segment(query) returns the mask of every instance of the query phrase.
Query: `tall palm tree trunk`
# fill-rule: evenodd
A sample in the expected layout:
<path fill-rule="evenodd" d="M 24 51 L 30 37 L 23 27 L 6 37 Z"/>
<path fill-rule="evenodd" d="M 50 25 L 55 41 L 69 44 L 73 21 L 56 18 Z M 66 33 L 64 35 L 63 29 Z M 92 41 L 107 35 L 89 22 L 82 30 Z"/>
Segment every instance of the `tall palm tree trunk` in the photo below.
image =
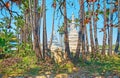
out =
<path fill-rule="evenodd" d="M 46 24 L 46 0 L 42 0 L 43 8 L 43 59 L 44 57 L 44 60 L 47 55 L 48 48 L 47 41 L 47 37 Z"/>
<path fill-rule="evenodd" d="M 88 33 L 86 25 L 85 26 L 85 41 L 86 53 L 89 53 L 89 44 L 88 37 Z M 86 16 L 86 11 L 85 14 Z M 85 16 L 84 17 L 85 19 Z"/>
<path fill-rule="evenodd" d="M 38 21 L 39 19 L 38 24 L 38 37 L 40 49 L 41 52 L 41 34 L 40 36 L 41 32 L 40 34 L 41 26 L 41 17 L 42 17 L 40 12 L 39 16 Z M 41 53 L 42 55 L 42 52 Z"/>
<path fill-rule="evenodd" d="M 85 17 L 84 13 L 85 15 L 84 6 L 84 0 L 81 0 L 81 3 L 82 7 L 81 5 L 82 11 L 81 10 L 82 18 L 84 20 L 81 21 L 82 27 L 81 25 L 82 29 L 82 58 L 85 63 L 86 59 L 85 48 L 85 27 L 86 29 L 84 22 Z"/>
<path fill-rule="evenodd" d="M 110 30 L 109 37 L 109 41 L 108 46 L 109 44 L 109 48 L 108 52 L 109 51 L 108 53 L 111 57 L 112 53 L 112 47 L 113 35 L 113 26 L 112 28 L 113 24 L 113 11 L 112 13 L 113 9 L 113 4 L 111 4 L 110 15 Z M 112 3 L 112 0 L 111 1 Z"/>
<path fill-rule="evenodd" d="M 34 42 L 35 52 L 39 62 L 39 59 L 43 58 L 42 57 L 42 56 L 39 44 L 38 35 L 38 27 L 39 29 L 37 22 L 38 24 L 37 20 L 38 22 L 37 13 L 37 6 L 38 0 L 35 0 L 34 3 L 34 29 L 33 33 L 34 37 Z"/>
<path fill-rule="evenodd" d="M 31 2 L 32 4 L 31 0 L 29 0 L 29 8 L 30 12 L 29 10 L 30 14 L 29 12 L 30 19 L 29 20 L 29 24 L 31 28 L 31 44 L 32 42 L 32 37 L 33 29 L 33 25 L 32 12 L 32 7 Z"/>
<path fill-rule="evenodd" d="M 119 51 L 120 39 L 120 8 L 118 8 L 118 30 L 116 43 L 115 48 L 115 50 L 113 51 L 118 52 Z M 120 0 L 118 0 L 118 7 L 120 7 Z"/>
<path fill-rule="evenodd" d="M 104 22 L 103 35 L 103 42 L 102 51 L 102 55 L 105 55 L 106 47 L 106 41 L 107 37 L 106 28 L 107 23 L 106 14 L 106 0 L 104 0 Z"/>
<path fill-rule="evenodd" d="M 51 48 L 53 37 L 54 28 L 54 24 L 55 12 L 55 7 L 53 13 L 52 26 L 52 32 L 50 41 L 49 48 L 50 50 Z"/>
<path fill-rule="evenodd" d="M 98 44 L 97 31 L 97 16 L 95 16 L 99 14 L 95 14 L 94 7 L 95 9 L 94 5 L 95 5 L 93 2 L 93 10 L 94 14 L 93 15 L 93 23 L 94 31 L 94 35 L 95 47 L 95 52 L 98 52 L 99 50 Z"/>
<path fill-rule="evenodd" d="M 87 27 L 85 25 L 85 37 L 86 41 L 85 39 L 86 44 L 85 42 L 86 48 L 87 53 L 89 53 L 89 49 L 88 36 Z"/>
<path fill-rule="evenodd" d="M 77 60 L 79 58 L 80 54 L 80 48 L 82 44 L 81 45 L 82 39 L 81 38 L 82 32 L 81 27 L 78 34 L 78 38 L 76 51 L 74 59 Z"/>
<path fill-rule="evenodd" d="M 92 33 L 93 29 L 92 24 L 92 18 L 91 20 L 92 17 L 90 15 L 89 21 L 90 19 L 89 25 L 90 23 L 90 38 L 91 48 L 91 52 L 94 56 L 94 44 L 93 35 L 93 31 Z M 88 12 L 91 12 L 91 6 L 89 3 L 88 8 Z M 93 13 L 91 13 L 89 14 L 91 15 Z"/>
<path fill-rule="evenodd" d="M 80 6 L 80 25 L 79 30 L 78 39 L 76 51 L 75 57 L 76 61 L 79 57 L 80 53 L 80 48 L 82 45 L 82 57 L 84 61 L 85 57 L 85 31 L 83 23 L 84 21 L 83 22 L 84 18 L 84 0 L 79 0 Z"/>
<path fill-rule="evenodd" d="M 69 43 L 68 32 L 67 21 L 67 17 L 66 4 L 66 0 L 63 0 L 63 4 L 64 14 L 64 35 L 65 33 L 64 37 L 65 49 L 66 55 L 67 53 L 67 58 L 71 58 L 70 53 Z"/>

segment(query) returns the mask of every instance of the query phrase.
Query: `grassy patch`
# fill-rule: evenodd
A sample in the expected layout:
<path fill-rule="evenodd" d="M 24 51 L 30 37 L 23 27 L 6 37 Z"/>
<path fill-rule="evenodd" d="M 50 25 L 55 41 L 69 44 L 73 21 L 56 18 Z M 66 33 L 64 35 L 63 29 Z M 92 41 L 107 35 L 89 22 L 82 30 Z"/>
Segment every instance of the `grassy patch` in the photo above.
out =
<path fill-rule="evenodd" d="M 103 76 L 108 75 L 110 75 L 115 73 L 118 74 L 120 73 L 120 57 L 118 56 L 110 56 L 112 57 L 108 56 L 105 56 L 96 60 L 95 59 L 93 60 L 94 59 L 89 59 L 86 63 L 80 62 L 79 61 L 79 66 L 83 68 L 85 68 L 83 69 L 87 71 L 91 74 L 93 74 L 97 73 L 99 75 L 105 75 Z"/>
<path fill-rule="evenodd" d="M 99 76 L 100 75 L 109 76 L 107 75 L 115 74 L 119 74 L 120 72 L 120 57 L 119 55 L 115 56 L 102 56 L 98 54 L 97 53 L 97 58 L 95 59 L 89 56 L 91 55 L 88 55 L 88 58 L 86 62 L 83 62 L 81 56 L 79 59 L 78 63 L 74 65 L 69 59 L 69 61 L 65 61 L 61 63 L 57 64 L 59 63 L 44 61 L 40 61 L 40 63 L 39 64 L 35 63 L 37 62 L 36 57 L 34 53 L 30 53 L 29 55 L 28 51 L 25 55 L 24 52 L 21 52 L 21 55 L 20 53 L 15 55 L 11 58 L 21 58 L 21 61 L 10 65 L 10 66 L 5 67 L 1 67 L 1 64 L 3 63 L 0 63 L 0 73 L 4 75 L 15 76 L 33 76 L 42 74 L 46 74 L 46 72 L 50 74 L 67 73 L 69 74 L 75 72 L 76 72 L 80 71 L 76 69 L 80 69 L 80 70 L 82 73 L 86 73 L 90 75 L 94 75 L 94 74 Z M 0 62 L 1 62 L 6 59 L 8 59 L 6 58 L 4 59 L 0 59 Z M 74 69 L 76 70 L 78 71 L 74 71 Z M 76 65 L 76 68 L 75 67 Z"/>

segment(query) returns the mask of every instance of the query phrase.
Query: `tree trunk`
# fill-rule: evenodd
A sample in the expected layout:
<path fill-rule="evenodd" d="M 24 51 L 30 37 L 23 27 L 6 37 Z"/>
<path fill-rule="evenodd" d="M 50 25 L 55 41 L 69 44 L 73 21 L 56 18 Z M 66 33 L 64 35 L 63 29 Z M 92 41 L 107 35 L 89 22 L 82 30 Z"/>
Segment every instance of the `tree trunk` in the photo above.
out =
<path fill-rule="evenodd" d="M 26 14 L 24 14 L 25 18 L 25 22 L 23 27 L 22 30 L 22 42 L 25 43 L 26 43 Z"/>
<path fill-rule="evenodd" d="M 46 24 L 46 0 L 42 0 L 43 10 L 43 56 L 44 60 L 46 56 L 47 57 L 48 46 L 47 43 L 47 37 Z"/>
<path fill-rule="evenodd" d="M 38 0 L 35 0 L 34 3 L 34 30 L 33 28 L 34 41 L 35 52 L 38 60 L 39 62 L 39 59 L 43 58 L 42 57 L 41 50 L 40 49 L 38 36 L 39 36 L 38 32 L 38 28 L 39 28 L 38 24 L 37 11 L 37 6 Z"/>
<path fill-rule="evenodd" d="M 83 14 L 85 14 L 84 9 L 84 0 L 81 0 L 81 11 L 82 9 L 81 13 L 83 21 L 82 19 L 81 21 L 82 27 L 81 25 L 82 29 L 82 56 L 84 63 L 86 60 L 85 47 L 85 27 L 86 29 L 84 22 L 85 15 Z"/>
<path fill-rule="evenodd" d="M 93 18 L 93 23 L 94 31 L 94 35 L 95 47 L 95 53 L 98 52 L 99 52 L 98 42 L 97 33 L 97 16 L 95 16 L 99 14 L 95 14 L 95 10 L 94 12 L 95 7 L 94 6 L 95 4 L 93 2 L 93 13 L 94 11 Z"/>
<path fill-rule="evenodd" d="M 89 49 L 88 36 L 87 27 L 85 25 L 85 37 L 86 41 L 85 39 L 86 44 L 85 42 L 86 50 L 87 52 L 85 53 L 89 53 Z"/>
<path fill-rule="evenodd" d="M 113 36 L 113 26 L 112 28 L 113 24 L 113 11 L 112 13 L 113 9 L 113 4 L 111 4 L 110 15 L 110 33 L 108 34 L 109 36 L 109 40 L 110 40 L 108 44 L 109 48 L 108 52 L 109 51 L 108 53 L 110 57 L 112 54 L 112 44 L 113 38 L 112 40 Z M 112 0 L 111 1 L 112 3 Z"/>
<path fill-rule="evenodd" d="M 90 12 L 90 17 L 89 16 L 90 23 L 89 21 L 90 27 L 90 41 L 91 45 L 90 43 L 91 47 L 91 52 L 94 56 L 95 53 L 94 52 L 94 45 L 93 34 L 92 30 L 93 30 L 92 24 L 92 20 L 91 17 L 92 18 L 91 14 L 92 16 L 91 9 L 91 5 L 89 3 L 88 8 L 88 12 Z M 89 5 L 90 5 L 90 6 L 89 7 Z"/>
<path fill-rule="evenodd" d="M 120 38 L 120 8 L 118 8 L 118 30 L 116 43 L 114 52 L 115 50 L 116 54 L 119 50 Z M 118 7 L 120 7 L 120 0 L 118 0 Z"/>
<path fill-rule="evenodd" d="M 106 0 L 104 0 L 104 23 L 103 34 L 104 32 L 103 37 L 103 42 L 102 51 L 102 55 L 105 55 L 106 47 L 106 41 L 107 37 L 106 28 L 107 23 L 106 14 Z"/>
<path fill-rule="evenodd" d="M 40 34 L 42 33 L 40 33 L 41 27 L 41 13 L 40 12 L 39 17 L 38 21 L 39 19 L 38 24 L 38 37 L 40 50 L 41 52 L 41 38 Z M 42 55 L 42 52 L 41 53 Z"/>
<path fill-rule="evenodd" d="M 26 36 L 25 34 L 26 38 L 26 41 L 25 39 L 26 43 L 31 43 L 32 37 L 31 36 L 32 28 L 30 24 L 29 25 L 30 21 L 30 17 L 29 19 L 30 15 L 29 13 L 28 15 L 26 10 L 25 15 L 25 30 Z"/>
<path fill-rule="evenodd" d="M 66 0 L 63 0 L 63 4 L 64 14 L 64 35 L 65 33 L 64 37 L 65 49 L 65 53 L 67 54 L 67 58 L 71 58 L 70 52 L 69 43 L 68 32 L 67 21 L 67 17 L 66 4 Z"/>
<path fill-rule="evenodd" d="M 50 41 L 49 48 L 50 50 L 51 48 L 53 37 L 54 28 L 54 24 L 55 12 L 55 7 L 53 13 L 52 26 L 52 32 Z"/>
<path fill-rule="evenodd" d="M 88 34 L 86 24 L 85 26 L 85 41 L 86 53 L 89 53 L 89 45 L 88 38 Z M 86 16 L 86 11 L 85 14 Z M 85 16 L 84 17 L 85 19 Z"/>
<path fill-rule="evenodd" d="M 78 37 L 77 46 L 75 55 L 74 59 L 77 60 L 79 58 L 80 54 L 80 48 L 82 44 L 81 42 L 82 42 L 81 36 L 82 34 L 81 26 L 79 30 Z"/>
<path fill-rule="evenodd" d="M 75 59 L 77 60 L 79 58 L 80 50 L 81 45 L 82 47 L 82 57 L 84 61 L 85 59 L 85 28 L 83 23 L 84 21 L 83 22 L 84 18 L 84 0 L 79 0 L 80 4 L 80 24 L 78 37 L 78 41 L 76 50 Z"/>
<path fill-rule="evenodd" d="M 32 4 L 31 6 L 32 1 L 30 0 L 29 1 L 29 11 L 30 9 L 29 14 L 29 18 L 30 16 L 29 20 L 29 24 L 31 28 L 31 33 L 30 31 L 31 35 L 31 44 L 33 44 L 32 40 L 33 28 L 33 24 L 32 11 Z"/>

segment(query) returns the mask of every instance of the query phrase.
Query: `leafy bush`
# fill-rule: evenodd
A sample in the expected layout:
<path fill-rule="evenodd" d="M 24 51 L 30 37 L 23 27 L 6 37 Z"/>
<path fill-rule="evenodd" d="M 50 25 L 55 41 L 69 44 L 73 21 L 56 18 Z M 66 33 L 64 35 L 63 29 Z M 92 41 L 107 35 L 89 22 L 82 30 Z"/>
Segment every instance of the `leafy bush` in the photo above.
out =
<path fill-rule="evenodd" d="M 10 32 L 8 33 L 6 29 L 3 29 L 2 33 L 0 33 L 0 52 L 4 54 L 8 54 L 6 55 L 12 54 L 13 51 L 11 49 L 13 46 L 11 43 L 12 38 L 14 37 L 15 39 L 15 37 L 12 32 Z"/>

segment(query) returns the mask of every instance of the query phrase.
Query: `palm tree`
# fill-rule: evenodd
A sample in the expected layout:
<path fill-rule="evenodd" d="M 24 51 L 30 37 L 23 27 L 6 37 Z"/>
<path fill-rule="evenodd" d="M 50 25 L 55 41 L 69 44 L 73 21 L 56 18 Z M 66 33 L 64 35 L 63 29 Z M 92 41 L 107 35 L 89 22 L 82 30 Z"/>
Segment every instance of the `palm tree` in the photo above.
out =
<path fill-rule="evenodd" d="M 53 16 L 52 25 L 52 31 L 51 38 L 49 46 L 49 50 L 51 48 L 53 37 L 54 25 L 55 12 L 56 8 L 56 1 L 53 1 L 52 7 L 54 8 L 53 12 Z"/>
<path fill-rule="evenodd" d="M 65 49 L 65 53 L 67 54 L 67 58 L 71 58 L 70 53 L 69 43 L 68 32 L 67 21 L 67 17 L 66 4 L 66 0 L 63 0 L 63 4 L 64 16 L 64 37 Z"/>
<path fill-rule="evenodd" d="M 85 26 L 85 40 L 86 52 L 89 53 L 89 47 L 88 38 L 88 34 L 86 24 Z"/>
<path fill-rule="evenodd" d="M 90 18 L 92 18 L 91 14 L 92 16 L 91 10 L 91 6 L 88 2 L 88 11 L 90 14 L 89 21 L 90 19 L 89 25 L 90 23 L 90 39 L 91 47 L 91 51 L 93 55 L 95 54 L 94 51 L 94 46 L 93 35 L 93 31 L 92 33 L 93 29 L 92 24 L 92 19 Z"/>
<path fill-rule="evenodd" d="M 83 25 L 85 25 L 85 41 L 86 53 L 89 53 L 89 48 L 88 35 L 87 26 L 86 25 L 89 21 Z M 89 11 L 85 12 L 85 16 L 84 19 L 87 18 L 88 15 L 89 17 L 88 12 Z M 85 23 L 85 20 L 84 21 Z"/>
<path fill-rule="evenodd" d="M 38 18 L 37 24 L 38 26 L 38 37 L 40 48 L 40 52 L 41 50 L 41 34 L 40 36 L 41 32 L 40 34 L 41 27 L 41 23 L 42 13 L 42 6 L 39 7 Z"/>
<path fill-rule="evenodd" d="M 93 13 L 94 11 L 93 18 L 93 23 L 94 31 L 94 35 L 95 47 L 95 52 L 98 52 L 99 46 L 98 48 L 98 44 L 97 31 L 97 24 L 98 16 L 98 12 L 95 12 L 95 6 L 94 8 L 95 4 L 94 2 L 93 4 Z M 98 7 L 97 9 L 99 9 Z M 99 3 L 98 4 L 99 6 Z"/>
<path fill-rule="evenodd" d="M 38 0 L 34 0 L 34 28 L 33 26 L 34 29 L 33 30 L 34 40 L 35 52 L 39 62 L 39 58 L 40 60 L 42 58 L 42 54 L 40 49 L 39 40 L 38 35 L 39 37 L 38 32 L 38 28 L 39 28 L 38 24 L 37 11 Z"/>
<path fill-rule="evenodd" d="M 120 38 L 120 8 L 118 8 L 118 30 L 116 43 L 115 48 L 115 52 L 118 52 L 119 50 Z M 120 7 L 120 0 L 118 0 L 118 7 Z"/>
<path fill-rule="evenodd" d="M 84 0 L 81 0 L 81 11 L 82 9 L 81 14 L 83 16 L 81 16 L 83 20 L 81 21 L 82 27 L 81 25 L 82 31 L 82 36 L 81 34 L 82 42 L 82 56 L 84 63 L 86 61 L 85 48 L 85 27 L 86 29 L 84 22 L 85 17 L 84 13 L 85 15 L 84 4 Z"/>
<path fill-rule="evenodd" d="M 109 48 L 108 52 L 111 57 L 112 53 L 112 44 L 113 32 L 113 26 L 112 28 L 113 24 L 113 4 L 111 4 L 111 5 L 110 9 L 111 7 L 110 12 L 110 30 L 109 37 L 109 41 L 108 46 L 109 44 Z M 111 1 L 112 3 L 112 0 Z"/>
<path fill-rule="evenodd" d="M 30 16 L 29 20 L 29 24 L 31 28 L 31 37 L 32 39 L 32 35 L 34 31 L 34 25 L 35 27 L 34 22 L 34 11 L 33 13 L 34 7 L 32 7 L 33 5 L 33 1 L 31 0 L 29 0 L 28 4 L 29 2 L 28 6 L 29 4 L 28 8 L 29 6 L 29 18 Z M 34 38 L 32 43 L 33 45 L 33 50 L 35 50 L 34 42 Z"/>
<path fill-rule="evenodd" d="M 78 41 L 76 50 L 75 59 L 76 61 L 79 57 L 80 52 L 80 48 L 82 45 L 82 57 L 84 61 L 85 59 L 85 29 L 83 21 L 84 23 L 83 19 L 84 21 L 84 0 L 79 0 L 80 4 L 80 24 L 78 37 Z"/>
<path fill-rule="evenodd" d="M 46 24 L 46 0 L 42 0 L 43 10 L 43 59 L 44 57 L 44 60 L 47 55 L 48 48 L 47 41 L 47 37 Z"/>
<path fill-rule="evenodd" d="M 107 37 L 106 30 L 107 21 L 106 16 L 106 0 L 104 0 L 104 23 L 103 34 L 104 32 L 103 37 L 103 42 L 102 51 L 102 55 L 105 55 L 106 45 L 106 41 Z"/>

